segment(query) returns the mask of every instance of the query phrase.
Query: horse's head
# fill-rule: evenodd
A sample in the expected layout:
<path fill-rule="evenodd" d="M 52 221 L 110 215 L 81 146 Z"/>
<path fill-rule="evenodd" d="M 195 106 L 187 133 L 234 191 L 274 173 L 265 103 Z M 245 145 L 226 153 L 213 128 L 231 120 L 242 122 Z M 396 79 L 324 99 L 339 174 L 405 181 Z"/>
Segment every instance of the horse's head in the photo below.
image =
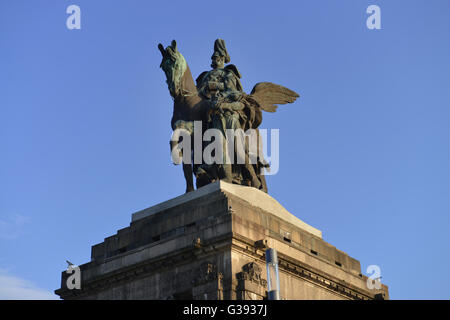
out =
<path fill-rule="evenodd" d="M 166 80 L 171 95 L 174 99 L 182 91 L 181 84 L 181 80 L 186 70 L 187 66 L 186 62 L 184 58 L 181 53 L 177 49 L 177 45 L 174 39 L 169 47 L 168 45 L 165 50 L 162 44 L 158 44 L 158 47 L 161 52 L 162 56 L 162 61 L 160 65 L 166 75 Z"/>

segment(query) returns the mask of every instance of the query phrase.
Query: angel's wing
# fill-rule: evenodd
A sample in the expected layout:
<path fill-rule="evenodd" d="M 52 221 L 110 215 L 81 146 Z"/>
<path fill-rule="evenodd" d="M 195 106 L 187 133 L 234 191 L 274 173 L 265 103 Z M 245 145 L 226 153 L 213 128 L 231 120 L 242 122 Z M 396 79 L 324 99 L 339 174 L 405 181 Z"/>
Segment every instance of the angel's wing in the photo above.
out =
<path fill-rule="evenodd" d="M 280 85 L 275 84 L 268 82 L 262 82 L 256 84 L 248 98 L 255 100 L 258 104 L 261 109 L 268 112 L 275 112 L 278 104 L 285 104 L 294 102 L 299 96 L 297 93 L 287 88 Z"/>

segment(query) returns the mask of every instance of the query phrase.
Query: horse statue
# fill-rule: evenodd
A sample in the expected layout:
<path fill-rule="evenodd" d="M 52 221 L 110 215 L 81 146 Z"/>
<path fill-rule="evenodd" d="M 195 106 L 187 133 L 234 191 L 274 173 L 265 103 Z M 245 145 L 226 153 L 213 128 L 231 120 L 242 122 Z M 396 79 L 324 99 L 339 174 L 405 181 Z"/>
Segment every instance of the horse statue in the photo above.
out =
<path fill-rule="evenodd" d="M 175 133 L 179 129 L 187 131 L 191 140 L 191 147 L 194 143 L 194 121 L 202 121 L 202 135 L 207 128 L 209 116 L 211 109 L 211 101 L 201 95 L 198 89 L 199 81 L 207 72 L 201 74 L 195 83 L 188 65 L 184 57 L 177 49 L 177 44 L 174 39 L 165 49 L 162 44 L 157 44 L 162 56 L 162 61 L 160 65 L 166 76 L 166 80 L 170 94 L 174 101 L 171 125 Z M 269 166 L 262 157 L 262 144 L 259 135 L 258 127 L 262 121 L 262 111 L 275 112 L 278 104 L 293 103 L 300 96 L 295 92 L 282 86 L 268 82 L 256 83 L 250 95 L 241 92 L 240 102 L 245 106 L 245 122 L 241 124 L 243 130 L 254 129 L 257 134 L 258 143 L 257 147 L 258 161 L 251 170 L 242 170 L 253 172 L 254 176 L 246 179 L 241 176 L 231 182 L 245 185 L 254 186 L 267 193 L 267 186 L 262 171 Z M 220 176 L 207 173 L 202 166 L 193 162 L 187 163 L 183 162 L 183 170 L 186 183 L 186 192 L 194 191 L 193 174 L 196 173 L 197 188 L 221 178 Z M 235 65 L 228 65 L 224 69 L 232 70 L 240 79 L 240 75 Z M 171 152 L 178 146 L 179 140 L 171 138 Z M 232 169 L 243 169 L 248 168 L 248 164 L 243 165 L 234 165 Z M 216 43 L 220 40 L 224 49 L 224 40 L 218 39 Z M 256 179 L 258 186 L 252 184 Z M 205 173 L 199 176 L 199 172 Z"/>
<path fill-rule="evenodd" d="M 174 39 L 169 47 L 164 49 L 163 45 L 159 43 L 158 47 L 162 55 L 162 61 L 160 66 L 165 74 L 170 94 L 174 101 L 173 108 L 173 113 L 171 121 L 171 126 L 174 131 L 181 128 L 186 130 L 190 133 L 191 139 L 191 145 L 193 145 L 193 129 L 194 121 L 202 121 L 202 125 L 206 117 L 208 102 L 200 97 L 199 95 L 190 70 L 183 55 L 177 49 L 177 45 Z M 193 162 L 189 163 L 183 162 L 182 168 L 186 182 L 186 193 L 194 190 L 193 177 Z M 176 146 L 178 141 L 171 140 L 170 144 L 173 151 Z"/>

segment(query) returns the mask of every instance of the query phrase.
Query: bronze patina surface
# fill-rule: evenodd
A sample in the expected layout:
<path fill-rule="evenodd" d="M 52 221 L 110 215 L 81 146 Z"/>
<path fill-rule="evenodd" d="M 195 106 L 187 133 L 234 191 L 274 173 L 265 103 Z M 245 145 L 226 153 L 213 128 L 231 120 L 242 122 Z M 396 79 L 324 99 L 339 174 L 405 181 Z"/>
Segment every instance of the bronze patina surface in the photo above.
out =
<path fill-rule="evenodd" d="M 194 191 L 193 175 L 195 175 L 197 188 L 218 180 L 222 180 L 231 183 L 254 187 L 267 193 L 267 187 L 264 175 L 264 168 L 270 167 L 262 155 L 262 145 L 258 128 L 262 121 L 262 111 L 274 113 L 277 109 L 277 105 L 291 103 L 299 97 L 297 93 L 283 86 L 267 82 L 257 83 L 249 95 L 244 92 L 240 81 L 241 75 L 237 67 L 230 63 L 230 58 L 223 39 L 217 39 L 214 44 L 214 49 L 211 59 L 212 70 L 203 72 L 198 76 L 195 84 L 185 59 L 179 51 L 175 40 L 165 49 L 162 44 L 157 45 L 162 55 L 161 67 L 166 75 L 169 90 L 174 102 L 174 108 L 171 124 L 173 130 L 182 129 L 188 131 L 193 141 L 194 121 L 199 121 L 202 125 L 202 133 L 209 129 L 217 129 L 223 134 L 222 147 L 224 158 L 231 154 L 232 159 L 228 163 L 225 159 L 220 163 L 197 163 L 191 164 L 183 162 L 183 170 L 186 181 L 186 192 Z M 241 141 L 246 147 L 241 149 L 237 148 L 231 153 L 228 139 L 238 139 L 226 135 L 227 130 L 235 131 L 240 129 L 246 132 L 250 129 L 254 129 L 256 140 L 249 142 Z M 257 150 L 254 162 L 250 160 L 249 150 Z M 176 148 L 179 141 L 171 141 L 171 149 Z M 240 157 L 241 161 L 236 161 L 235 157 Z M 203 142 L 202 148 L 208 147 Z M 250 146 L 251 143 L 256 143 L 256 146 Z"/>

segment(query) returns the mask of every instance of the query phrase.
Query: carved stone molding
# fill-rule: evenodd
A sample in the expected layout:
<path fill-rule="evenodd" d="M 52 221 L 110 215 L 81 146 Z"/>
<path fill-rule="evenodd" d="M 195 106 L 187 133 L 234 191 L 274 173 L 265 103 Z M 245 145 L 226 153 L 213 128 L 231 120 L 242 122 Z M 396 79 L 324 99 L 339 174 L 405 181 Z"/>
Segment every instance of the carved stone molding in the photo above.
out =
<path fill-rule="evenodd" d="M 242 272 L 238 273 L 237 275 L 237 279 L 240 280 L 246 280 L 254 282 L 260 285 L 265 287 L 267 285 L 267 281 L 261 277 L 262 270 L 260 266 L 254 262 L 252 262 L 245 264 L 242 268 Z"/>
<path fill-rule="evenodd" d="M 215 280 L 217 280 L 222 281 L 223 277 L 223 274 L 217 271 L 217 267 L 216 264 L 209 262 L 203 262 L 200 266 L 198 270 L 196 271 L 196 275 L 192 281 L 192 283 L 196 286 Z"/>

